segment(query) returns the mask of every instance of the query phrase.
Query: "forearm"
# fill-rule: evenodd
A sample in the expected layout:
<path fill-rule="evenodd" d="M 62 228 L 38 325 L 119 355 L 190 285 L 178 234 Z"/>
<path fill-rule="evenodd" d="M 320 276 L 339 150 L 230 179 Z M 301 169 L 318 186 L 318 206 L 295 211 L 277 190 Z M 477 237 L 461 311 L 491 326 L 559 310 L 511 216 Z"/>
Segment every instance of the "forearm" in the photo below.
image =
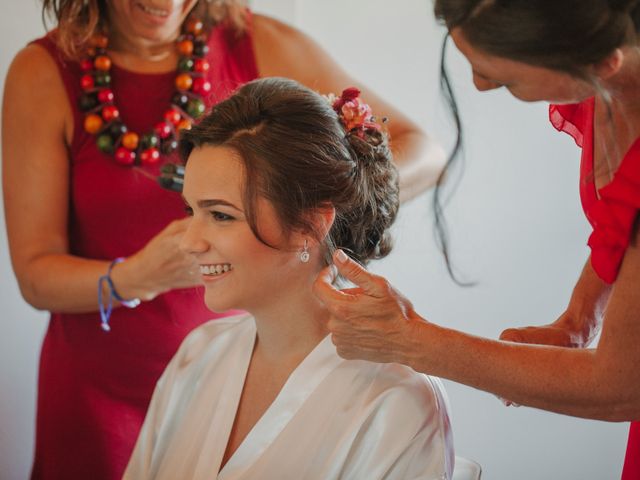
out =
<path fill-rule="evenodd" d="M 408 201 L 434 186 L 445 164 L 445 153 L 441 146 L 434 140 L 421 132 L 413 131 L 407 131 L 392 136 L 391 146 L 395 161 L 398 168 L 400 180 L 400 196 L 401 202 Z"/>
<path fill-rule="evenodd" d="M 415 324 L 412 334 L 406 336 L 408 347 L 403 354 L 403 361 L 418 371 L 445 378 L 507 398 L 516 403 L 568 415 L 611 421 L 629 420 L 637 417 L 640 412 L 632 391 L 634 383 L 624 382 L 619 379 L 630 375 L 611 375 L 597 351 L 592 350 L 518 344 L 481 338 L 426 323 Z"/>
<path fill-rule="evenodd" d="M 37 309 L 66 313 L 81 313 L 98 311 L 98 279 L 107 273 L 110 261 L 87 259 L 65 254 L 43 254 L 29 261 L 21 270 L 19 277 L 19 283 L 23 296 L 27 302 Z M 122 264 L 114 268 L 112 276 L 119 294 L 124 298 L 136 298 L 140 292 L 135 292 L 122 275 L 115 276 L 115 270 L 125 266 Z M 108 294 L 107 285 L 103 283 L 103 299 Z"/>

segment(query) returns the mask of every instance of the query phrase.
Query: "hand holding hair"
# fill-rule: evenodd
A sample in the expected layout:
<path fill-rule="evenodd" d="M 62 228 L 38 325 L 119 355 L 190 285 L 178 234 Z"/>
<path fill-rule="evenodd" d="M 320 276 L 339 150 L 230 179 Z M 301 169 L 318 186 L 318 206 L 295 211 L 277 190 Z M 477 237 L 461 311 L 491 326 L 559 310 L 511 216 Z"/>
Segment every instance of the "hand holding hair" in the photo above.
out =
<path fill-rule="evenodd" d="M 340 249 L 333 254 L 334 265 L 325 268 L 319 275 L 314 285 L 314 294 L 324 303 L 331 315 L 328 326 L 339 355 L 346 359 L 361 359 L 384 363 L 393 362 L 411 364 L 405 357 L 407 342 L 411 342 L 413 326 L 424 321 L 414 312 L 412 304 L 401 294 L 393 288 L 385 278 L 371 273 L 348 256 Z M 356 287 L 339 290 L 332 285 L 337 273 L 353 283 Z"/>
<path fill-rule="evenodd" d="M 201 284 L 201 280 L 199 266 L 193 257 L 183 252 L 179 248 L 180 241 L 188 225 L 190 218 L 183 218 L 172 222 L 154 237 L 139 251 L 130 257 L 127 262 L 115 267 L 112 275 L 119 292 L 127 298 L 134 297 L 149 301 L 160 294 L 172 289 L 193 287 Z"/>

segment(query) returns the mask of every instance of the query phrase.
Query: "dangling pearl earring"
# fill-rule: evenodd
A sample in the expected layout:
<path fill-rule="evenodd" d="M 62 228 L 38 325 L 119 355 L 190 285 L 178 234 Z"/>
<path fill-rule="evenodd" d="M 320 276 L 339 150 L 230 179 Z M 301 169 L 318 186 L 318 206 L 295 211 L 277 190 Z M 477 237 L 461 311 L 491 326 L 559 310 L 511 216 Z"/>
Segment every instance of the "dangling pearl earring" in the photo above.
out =
<path fill-rule="evenodd" d="M 302 251 L 299 255 L 299 258 L 302 263 L 307 263 L 310 259 L 310 255 L 308 251 L 308 242 L 305 238 L 304 246 Z"/>

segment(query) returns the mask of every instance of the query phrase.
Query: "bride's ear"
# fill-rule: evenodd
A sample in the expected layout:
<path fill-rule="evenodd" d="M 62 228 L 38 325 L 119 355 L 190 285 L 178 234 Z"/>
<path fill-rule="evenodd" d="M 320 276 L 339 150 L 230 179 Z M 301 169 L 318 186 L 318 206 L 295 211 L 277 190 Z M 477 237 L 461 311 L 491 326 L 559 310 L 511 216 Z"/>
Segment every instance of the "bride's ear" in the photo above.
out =
<path fill-rule="evenodd" d="M 300 232 L 301 235 L 308 239 L 311 244 L 315 245 L 323 242 L 331 229 L 335 219 L 336 212 L 332 204 L 326 204 L 309 211 L 306 215 L 307 222 L 310 228 L 310 231 Z"/>
<path fill-rule="evenodd" d="M 330 204 L 315 208 L 310 214 L 310 222 L 312 225 L 318 242 L 322 242 L 328 234 L 334 222 L 336 213 L 335 208 Z"/>

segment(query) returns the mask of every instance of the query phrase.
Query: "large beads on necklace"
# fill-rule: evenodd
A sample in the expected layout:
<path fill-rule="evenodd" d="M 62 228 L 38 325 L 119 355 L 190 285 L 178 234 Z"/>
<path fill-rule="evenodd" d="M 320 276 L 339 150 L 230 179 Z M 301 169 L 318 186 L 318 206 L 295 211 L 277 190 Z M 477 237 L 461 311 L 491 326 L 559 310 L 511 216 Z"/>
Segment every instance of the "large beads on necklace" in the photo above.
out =
<path fill-rule="evenodd" d="M 192 76 L 187 73 L 182 73 L 176 77 L 175 84 L 176 88 L 181 91 L 186 91 L 190 89 L 193 83 Z"/>
<path fill-rule="evenodd" d="M 114 155 L 116 160 L 119 164 L 127 166 L 131 165 L 135 162 L 136 156 L 136 152 L 124 146 L 116 148 Z"/>
<path fill-rule="evenodd" d="M 210 68 L 210 63 L 204 57 L 209 50 L 203 32 L 203 23 L 195 18 L 190 18 L 183 26 L 183 33 L 176 42 L 176 48 L 180 54 L 175 81 L 176 92 L 173 96 L 171 105 L 165 112 L 161 121 L 154 126 L 153 130 L 143 135 L 130 131 L 120 118 L 120 112 L 115 103 L 115 96 L 111 86 L 111 74 L 112 62 L 107 52 L 108 38 L 104 35 L 96 35 L 89 41 L 88 56 L 80 62 L 82 94 L 79 99 L 79 106 L 85 114 L 84 125 L 85 131 L 96 136 L 96 145 L 100 151 L 113 155 L 117 163 L 123 165 L 151 165 L 158 162 L 161 154 L 169 154 L 176 150 L 178 144 L 177 137 L 179 130 L 191 128 L 192 122 L 205 112 L 205 103 L 201 97 L 211 92 L 211 83 L 204 77 Z"/>
<path fill-rule="evenodd" d="M 211 90 L 211 83 L 203 77 L 196 77 L 193 81 L 191 89 L 195 93 L 201 96 L 208 94 Z"/>
<path fill-rule="evenodd" d="M 194 60 L 193 60 L 189 57 L 184 57 L 179 60 L 178 65 L 178 70 L 179 70 L 183 72 L 188 72 L 192 70 L 194 66 Z"/>
<path fill-rule="evenodd" d="M 95 84 L 96 86 L 105 87 L 109 86 L 111 81 L 111 77 L 109 73 L 107 72 L 100 71 L 95 74 L 94 78 Z"/>
<path fill-rule="evenodd" d="M 102 116 L 104 120 L 108 123 L 118 118 L 119 116 L 119 111 L 115 105 L 110 104 L 103 106 L 102 112 Z"/>
<path fill-rule="evenodd" d="M 98 135 L 96 142 L 99 149 L 103 152 L 108 154 L 113 153 L 114 145 L 114 141 L 110 134 L 106 133 Z"/>
<path fill-rule="evenodd" d="M 157 163 L 160 157 L 160 153 L 158 149 L 153 147 L 142 151 L 140 154 L 140 160 L 143 165 L 151 165 Z"/>
<path fill-rule="evenodd" d="M 146 149 L 158 147 L 160 142 L 158 136 L 154 133 L 150 133 L 143 135 L 140 142 L 140 145 L 142 149 Z"/>
<path fill-rule="evenodd" d="M 82 111 L 86 112 L 96 107 L 99 103 L 99 98 L 97 98 L 95 94 L 91 93 L 85 93 L 80 96 L 79 101 L 79 106 Z"/>
<path fill-rule="evenodd" d="M 108 56 L 104 55 L 99 55 L 98 57 L 97 55 L 94 61 L 94 65 L 97 70 L 104 71 L 109 71 L 111 67 L 111 60 Z"/>
<path fill-rule="evenodd" d="M 111 89 L 106 88 L 101 90 L 97 92 L 97 98 L 100 102 L 101 103 L 109 103 L 113 102 L 114 98 L 114 95 Z"/>
<path fill-rule="evenodd" d="M 122 137 L 121 141 L 121 145 L 125 148 L 134 152 L 137 148 L 139 143 L 139 137 L 137 133 L 133 132 L 126 132 Z"/>
<path fill-rule="evenodd" d="M 188 101 L 187 107 L 187 112 L 191 117 L 196 118 L 200 117 L 205 111 L 205 106 L 203 101 L 199 98 L 193 98 Z"/>
<path fill-rule="evenodd" d="M 177 43 L 177 48 L 180 54 L 185 57 L 188 57 L 192 55 L 194 50 L 194 44 L 192 40 L 188 39 L 183 39 Z"/>

